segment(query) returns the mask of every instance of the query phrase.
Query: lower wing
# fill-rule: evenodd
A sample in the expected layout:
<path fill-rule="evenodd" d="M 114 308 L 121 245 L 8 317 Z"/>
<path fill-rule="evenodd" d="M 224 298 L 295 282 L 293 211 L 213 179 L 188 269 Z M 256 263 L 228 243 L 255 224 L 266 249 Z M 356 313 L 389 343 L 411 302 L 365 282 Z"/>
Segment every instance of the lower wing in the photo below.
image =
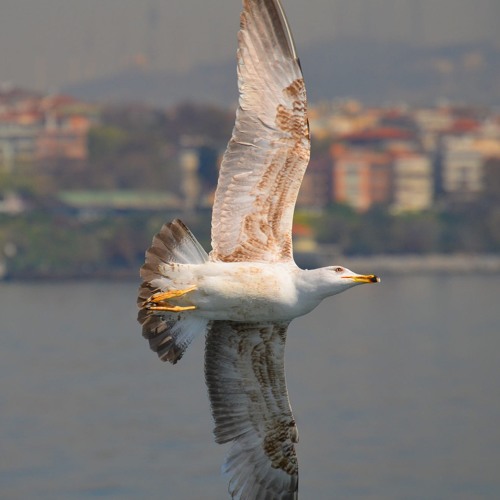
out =
<path fill-rule="evenodd" d="M 298 467 L 294 444 L 298 442 L 298 431 L 291 411 L 286 387 L 284 367 L 284 349 L 288 323 L 242 323 L 226 321 L 215 321 L 207 335 L 205 359 L 205 376 L 215 424 L 214 436 L 218 443 L 233 442 L 223 468 L 229 479 L 229 491 L 232 498 L 290 500 L 297 498 L 298 484 Z"/>

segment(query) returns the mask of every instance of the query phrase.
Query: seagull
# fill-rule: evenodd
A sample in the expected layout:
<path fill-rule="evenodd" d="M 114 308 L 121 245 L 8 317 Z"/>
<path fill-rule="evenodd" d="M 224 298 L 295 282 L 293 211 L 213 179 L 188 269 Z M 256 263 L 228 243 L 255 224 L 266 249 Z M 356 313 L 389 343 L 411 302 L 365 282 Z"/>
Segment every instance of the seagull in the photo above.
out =
<path fill-rule="evenodd" d="M 288 325 L 295 318 L 310 312 L 324 299 L 360 284 L 380 282 L 378 276 L 358 274 L 338 265 L 309 270 L 302 270 L 294 263 L 292 245 L 292 219 L 297 196 L 310 156 L 310 142 L 305 85 L 291 32 L 280 0 L 243 0 L 237 51 L 239 101 L 233 133 L 222 160 L 214 202 L 211 229 L 212 250 L 208 255 L 190 230 L 178 219 L 164 225 L 153 239 L 140 272 L 142 280 L 138 296 L 139 316 L 143 335 L 161 360 L 176 364 L 196 335 L 206 334 L 205 376 L 215 427 L 214 432 L 216 443 L 232 443 L 222 469 L 228 478 L 230 497 L 244 500 L 286 500 L 298 498 L 297 426 L 291 410 L 285 381 L 284 352 Z"/>

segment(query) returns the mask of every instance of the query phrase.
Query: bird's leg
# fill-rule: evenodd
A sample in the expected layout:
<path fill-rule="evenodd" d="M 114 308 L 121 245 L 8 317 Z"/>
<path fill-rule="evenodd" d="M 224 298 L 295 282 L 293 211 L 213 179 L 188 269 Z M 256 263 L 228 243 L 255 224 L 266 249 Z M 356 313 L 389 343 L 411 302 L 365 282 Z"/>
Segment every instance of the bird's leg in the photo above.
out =
<path fill-rule="evenodd" d="M 169 299 L 175 298 L 183 296 L 192 291 L 198 288 L 194 285 L 186 289 L 176 290 L 170 290 L 163 292 L 159 292 L 152 295 L 147 301 L 150 302 L 158 303 L 166 301 Z"/>
<path fill-rule="evenodd" d="M 196 306 L 178 306 L 170 305 L 159 306 L 155 306 L 148 304 L 146 306 L 147 310 L 156 311 L 181 312 L 184 311 L 197 309 L 196 308 Z"/>
<path fill-rule="evenodd" d="M 145 301 L 144 307 L 150 310 L 157 311 L 161 311 L 178 312 L 196 309 L 196 306 L 177 306 L 169 303 L 168 300 L 177 298 L 183 296 L 197 288 L 195 285 L 186 289 L 176 290 L 170 290 L 163 292 L 159 292 L 154 294 Z"/>

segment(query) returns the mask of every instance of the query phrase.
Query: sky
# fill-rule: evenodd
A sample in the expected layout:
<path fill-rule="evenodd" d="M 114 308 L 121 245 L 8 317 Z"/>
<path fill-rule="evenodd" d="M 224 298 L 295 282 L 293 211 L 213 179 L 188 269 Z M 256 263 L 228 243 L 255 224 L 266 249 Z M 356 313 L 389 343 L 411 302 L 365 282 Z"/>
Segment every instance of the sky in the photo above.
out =
<path fill-rule="evenodd" d="M 174 69 L 179 71 L 186 70 L 197 64 L 224 61 L 234 56 L 241 0 L 0 0 L 0 82 L 8 82 L 37 90 L 56 91 L 65 85 L 108 75 L 133 65 L 140 65 L 155 70 Z M 489 41 L 500 47 L 500 0 L 282 0 L 292 27 L 298 49 L 309 42 L 348 35 L 353 36 L 364 34 L 378 38 L 429 45 L 479 41 Z"/>

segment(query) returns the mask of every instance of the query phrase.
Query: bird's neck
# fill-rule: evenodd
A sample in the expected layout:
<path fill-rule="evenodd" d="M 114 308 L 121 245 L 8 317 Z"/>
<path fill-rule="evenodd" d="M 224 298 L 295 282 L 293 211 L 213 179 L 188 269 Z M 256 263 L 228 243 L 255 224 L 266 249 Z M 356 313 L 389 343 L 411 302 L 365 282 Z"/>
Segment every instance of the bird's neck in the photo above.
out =
<path fill-rule="evenodd" d="M 325 268 L 316 268 L 318 269 L 306 270 L 301 270 L 297 278 L 297 288 L 302 296 L 308 296 L 313 300 L 317 300 L 319 302 L 325 298 L 341 292 L 343 289 L 334 283 L 327 279 L 329 270 L 328 272 Z"/>

